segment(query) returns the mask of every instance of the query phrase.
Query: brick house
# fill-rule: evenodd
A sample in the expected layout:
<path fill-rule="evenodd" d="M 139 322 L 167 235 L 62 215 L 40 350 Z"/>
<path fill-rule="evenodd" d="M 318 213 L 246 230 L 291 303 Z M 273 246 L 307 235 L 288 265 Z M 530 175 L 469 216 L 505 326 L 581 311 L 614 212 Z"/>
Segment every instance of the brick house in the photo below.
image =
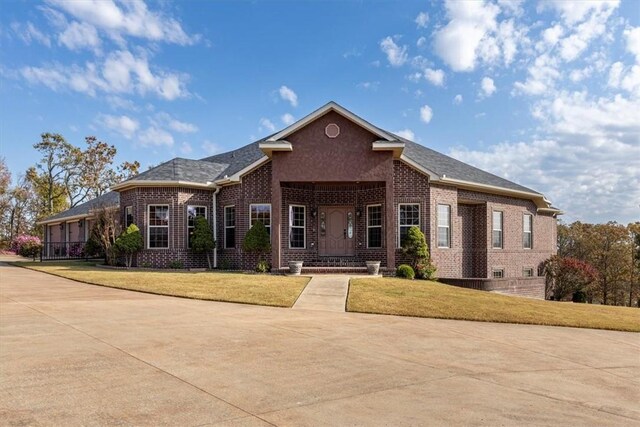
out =
<path fill-rule="evenodd" d="M 253 269 L 257 257 L 241 251 L 243 237 L 254 222 L 261 220 L 271 234 L 272 249 L 269 259 L 274 271 L 287 271 L 288 261 L 304 261 L 305 268 L 326 271 L 362 269 L 367 261 L 380 261 L 383 269 L 391 271 L 404 260 L 399 244 L 408 229 L 415 224 L 425 233 L 438 276 L 444 282 L 468 287 L 544 297 L 544 280 L 539 273 L 539 265 L 556 252 L 556 217 L 560 212 L 540 193 L 471 166 L 374 126 L 334 102 L 330 102 L 297 122 L 274 134 L 236 150 L 197 160 L 175 158 L 114 186 L 112 192 L 43 221 L 47 248 L 57 243 L 87 240 L 93 209 L 102 205 L 118 207 L 123 222 L 138 224 L 145 240 L 145 249 L 136 256 L 137 265 L 167 266 L 171 261 L 180 260 L 188 267 L 205 267 L 206 259 L 190 251 L 189 237 L 194 217 L 201 214 L 209 220 L 217 243 L 214 258 L 216 267 L 228 269 Z"/>

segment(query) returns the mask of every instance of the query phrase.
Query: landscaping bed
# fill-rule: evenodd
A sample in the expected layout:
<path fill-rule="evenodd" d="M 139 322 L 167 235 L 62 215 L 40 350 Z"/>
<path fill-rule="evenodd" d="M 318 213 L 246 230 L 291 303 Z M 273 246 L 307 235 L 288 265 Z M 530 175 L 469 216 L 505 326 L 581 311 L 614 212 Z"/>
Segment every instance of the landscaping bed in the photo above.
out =
<path fill-rule="evenodd" d="M 90 284 L 163 295 L 209 300 L 281 307 L 291 307 L 294 303 L 310 279 L 306 277 L 286 277 L 279 275 L 233 273 L 212 271 L 198 272 L 167 270 L 136 270 L 108 269 L 97 267 L 94 263 L 68 262 L 17 262 L 12 264 L 19 266 Z"/>
<path fill-rule="evenodd" d="M 399 279 L 395 278 L 351 279 L 346 311 L 423 317 L 496 322 L 562 326 L 640 332 L 640 309 L 636 308 L 557 302 L 502 295 L 488 292 L 461 288 L 428 281 Z"/>

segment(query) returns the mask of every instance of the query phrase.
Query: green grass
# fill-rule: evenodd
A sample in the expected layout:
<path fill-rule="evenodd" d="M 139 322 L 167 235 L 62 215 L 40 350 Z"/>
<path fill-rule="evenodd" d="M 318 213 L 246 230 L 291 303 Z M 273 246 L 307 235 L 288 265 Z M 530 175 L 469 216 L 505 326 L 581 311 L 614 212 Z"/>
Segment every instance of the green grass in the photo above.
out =
<path fill-rule="evenodd" d="M 640 309 L 636 308 L 555 302 L 508 296 L 482 291 L 461 288 L 433 282 L 392 278 L 351 279 L 347 307 L 347 311 L 422 317 L 480 321 L 562 326 L 640 332 Z"/>
<path fill-rule="evenodd" d="M 127 270 L 109 269 L 97 267 L 93 264 L 82 262 L 14 262 L 15 265 L 86 283 L 122 289 L 146 292 L 155 294 L 184 297 L 198 299 L 283 307 L 291 307 L 294 303 L 308 282 L 310 278 L 237 273 L 207 272 L 192 272 Z"/>

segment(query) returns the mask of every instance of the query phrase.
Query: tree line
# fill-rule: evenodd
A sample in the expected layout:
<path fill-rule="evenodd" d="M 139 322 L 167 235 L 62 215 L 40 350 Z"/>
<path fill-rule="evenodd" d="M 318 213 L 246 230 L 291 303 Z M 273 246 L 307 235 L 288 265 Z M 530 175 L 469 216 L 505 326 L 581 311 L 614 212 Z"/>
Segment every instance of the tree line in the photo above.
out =
<path fill-rule="evenodd" d="M 640 306 L 640 222 L 631 223 L 626 226 L 613 222 L 602 224 L 590 224 L 579 222 L 558 225 L 557 254 L 545 263 L 545 270 L 547 282 L 547 295 L 549 299 L 617 305 Z"/>
<path fill-rule="evenodd" d="M 125 162 L 114 166 L 117 148 L 92 136 L 86 137 L 82 148 L 68 142 L 62 135 L 55 133 L 42 133 L 41 140 L 33 145 L 40 158 L 37 162 L 19 175 L 15 183 L 12 183 L 12 175 L 7 166 L 4 158 L 0 158 L 0 241 L 5 245 L 19 235 L 25 234 L 42 235 L 42 230 L 36 223 L 45 218 L 73 207 L 106 193 L 112 185 L 138 174 L 140 166 L 139 162 Z"/>

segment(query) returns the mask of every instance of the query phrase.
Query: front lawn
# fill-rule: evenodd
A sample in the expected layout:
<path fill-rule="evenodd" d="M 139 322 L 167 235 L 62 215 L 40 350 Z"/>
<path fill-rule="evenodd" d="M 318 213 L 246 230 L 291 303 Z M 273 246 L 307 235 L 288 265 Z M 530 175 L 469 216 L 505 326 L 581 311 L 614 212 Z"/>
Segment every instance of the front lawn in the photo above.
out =
<path fill-rule="evenodd" d="M 82 282 L 116 288 L 166 295 L 199 299 L 284 307 L 291 307 L 309 281 L 309 277 L 295 277 L 234 273 L 210 272 L 179 272 L 168 270 L 164 271 L 122 270 L 101 268 L 85 262 L 16 262 L 15 265 Z"/>
<path fill-rule="evenodd" d="M 351 279 L 346 311 L 438 318 L 495 322 L 532 324 L 629 331 L 640 332 L 640 309 L 636 308 L 555 302 L 508 296 L 482 291 L 461 288 L 433 282 L 392 278 Z"/>

